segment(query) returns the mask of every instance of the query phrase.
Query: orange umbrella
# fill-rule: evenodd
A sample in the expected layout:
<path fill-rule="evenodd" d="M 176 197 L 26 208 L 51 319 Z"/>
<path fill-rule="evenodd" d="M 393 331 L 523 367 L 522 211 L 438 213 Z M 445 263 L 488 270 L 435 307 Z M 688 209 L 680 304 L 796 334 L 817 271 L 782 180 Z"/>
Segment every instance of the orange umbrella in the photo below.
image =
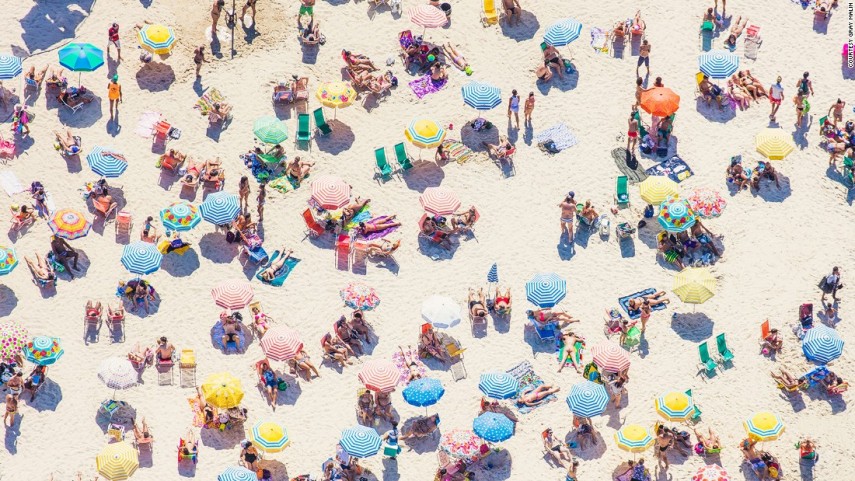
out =
<path fill-rule="evenodd" d="M 666 117 L 676 112 L 679 108 L 680 96 L 667 87 L 656 87 L 642 92 L 640 105 L 646 112 L 659 117 Z"/>

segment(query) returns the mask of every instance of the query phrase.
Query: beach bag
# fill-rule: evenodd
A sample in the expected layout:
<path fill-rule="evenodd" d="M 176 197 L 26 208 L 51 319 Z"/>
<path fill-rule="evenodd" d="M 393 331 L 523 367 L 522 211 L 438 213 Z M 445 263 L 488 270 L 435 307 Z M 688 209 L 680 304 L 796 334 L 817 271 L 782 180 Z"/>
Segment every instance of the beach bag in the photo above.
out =
<path fill-rule="evenodd" d="M 277 386 L 278 391 L 283 392 L 287 390 L 289 386 L 287 382 L 283 379 L 280 378 L 278 381 Z"/>
<path fill-rule="evenodd" d="M 654 213 L 654 208 L 652 205 L 648 204 L 645 208 L 643 214 L 645 218 L 652 218 Z"/>
<path fill-rule="evenodd" d="M 228 231 L 226 234 L 226 239 L 227 243 L 235 243 L 237 239 L 237 235 L 232 231 Z"/>

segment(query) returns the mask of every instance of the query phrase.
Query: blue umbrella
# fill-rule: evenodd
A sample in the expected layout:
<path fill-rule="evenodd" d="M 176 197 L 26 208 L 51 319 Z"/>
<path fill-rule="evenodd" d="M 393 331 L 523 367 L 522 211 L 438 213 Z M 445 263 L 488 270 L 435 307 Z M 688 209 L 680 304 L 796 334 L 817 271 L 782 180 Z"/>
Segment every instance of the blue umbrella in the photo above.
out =
<path fill-rule="evenodd" d="M 526 291 L 527 299 L 534 304 L 540 307 L 553 307 L 566 296 L 566 281 L 555 273 L 549 273 L 545 274 L 541 273 L 534 276 L 526 285 Z"/>
<path fill-rule="evenodd" d="M 493 412 L 486 412 L 476 418 L 473 422 L 473 430 L 476 435 L 489 442 L 501 442 L 506 440 L 513 436 L 514 432 L 514 424 L 506 415 Z"/>
<path fill-rule="evenodd" d="M 602 414 L 608 404 L 609 396 L 604 386 L 587 380 L 573 385 L 566 399 L 569 408 L 574 415 L 581 417 L 592 417 Z"/>
<path fill-rule="evenodd" d="M 516 397 L 520 388 L 519 381 L 508 373 L 499 372 L 493 373 L 485 373 L 481 375 L 478 387 L 486 396 L 495 399 L 507 399 Z"/>
<path fill-rule="evenodd" d="M 217 477 L 217 481 L 257 481 L 258 478 L 256 473 L 243 467 L 229 467 Z"/>
<path fill-rule="evenodd" d="M 159 269 L 162 261 L 163 256 L 155 244 L 141 241 L 137 241 L 124 247 L 121 262 L 128 271 L 134 274 L 142 275 L 151 274 Z"/>
<path fill-rule="evenodd" d="M 497 265 L 495 262 L 490 269 L 487 275 L 487 282 L 490 283 L 498 283 L 499 281 Z"/>
<path fill-rule="evenodd" d="M 712 50 L 702 54 L 698 58 L 698 63 L 700 71 L 712 78 L 719 79 L 724 79 L 734 74 L 739 69 L 739 56 L 733 53 L 725 50 Z"/>
<path fill-rule="evenodd" d="M 203 219 L 216 225 L 230 224 L 238 215 L 240 211 L 238 196 L 222 191 L 209 194 L 204 202 L 199 207 L 199 211 Z"/>
<path fill-rule="evenodd" d="M 844 342 L 836 330 L 823 325 L 818 325 L 808 330 L 803 339 L 802 344 L 803 352 L 807 359 L 822 364 L 826 364 L 838 358 L 842 353 Z"/>
<path fill-rule="evenodd" d="M 440 398 L 444 395 L 445 390 L 440 381 L 432 378 L 421 378 L 410 383 L 402 392 L 405 401 L 411 405 L 419 407 L 426 407 L 436 404 Z"/>
<path fill-rule="evenodd" d="M 344 430 L 341 435 L 340 444 L 342 448 L 351 456 L 359 458 L 366 458 L 375 455 L 379 450 L 382 443 L 381 437 L 374 429 L 360 425 Z"/>
<path fill-rule="evenodd" d="M 461 90 L 463 99 L 465 104 L 480 111 L 490 110 L 501 104 L 501 93 L 500 89 L 485 83 L 477 82 L 473 81 L 463 86 Z"/>
<path fill-rule="evenodd" d="M 580 22 L 571 18 L 559 21 L 547 28 L 544 37 L 544 41 L 548 44 L 554 46 L 564 46 L 574 41 L 580 37 L 582 26 Z"/>
<path fill-rule="evenodd" d="M 12 55 L 0 55 L 0 80 L 9 80 L 16 77 L 22 73 L 22 62 L 20 58 Z"/>
<path fill-rule="evenodd" d="M 113 178 L 118 177 L 127 169 L 128 165 L 126 161 L 110 154 L 116 152 L 112 149 L 99 146 L 95 146 L 89 155 L 85 157 L 92 171 L 101 176 Z"/>

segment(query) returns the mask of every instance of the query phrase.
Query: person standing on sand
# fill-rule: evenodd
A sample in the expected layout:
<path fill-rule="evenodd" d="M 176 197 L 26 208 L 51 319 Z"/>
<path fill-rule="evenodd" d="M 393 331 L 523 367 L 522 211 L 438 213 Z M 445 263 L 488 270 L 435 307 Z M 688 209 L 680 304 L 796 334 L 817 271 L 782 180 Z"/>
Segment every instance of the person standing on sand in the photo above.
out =
<path fill-rule="evenodd" d="M 637 64 L 636 72 L 636 76 L 639 77 L 640 66 L 645 65 L 646 69 L 646 76 L 649 76 L 649 55 L 651 50 L 651 46 L 646 38 L 641 43 L 639 50 L 639 56 Z"/>
<path fill-rule="evenodd" d="M 262 222 L 263 220 L 264 205 L 266 201 L 266 181 L 259 184 L 257 196 L 257 204 L 258 222 Z"/>
<path fill-rule="evenodd" d="M 526 125 L 531 126 L 532 122 L 531 119 L 531 115 L 534 109 L 535 105 L 535 100 L 534 93 L 532 90 L 529 94 L 524 106 L 524 121 Z"/>
<path fill-rule="evenodd" d="M 562 234 L 566 232 L 568 236 L 568 241 L 573 242 L 574 238 L 573 230 L 576 212 L 576 203 L 574 198 L 575 194 L 573 191 L 570 191 L 562 202 L 558 205 L 561 209 L 560 223 L 562 231 Z"/>
<path fill-rule="evenodd" d="M 522 10 L 518 0 L 503 0 L 502 2 L 508 22 L 508 25 L 511 26 L 519 23 L 521 15 Z"/>
<path fill-rule="evenodd" d="M 840 271 L 839 267 L 835 266 L 832 271 L 832 273 L 824 277 L 824 281 L 820 285 L 822 292 L 821 302 L 825 302 L 826 295 L 831 294 L 834 301 L 840 301 L 836 294 L 839 289 L 843 288 L 841 281 Z"/>
<path fill-rule="evenodd" d="M 248 0 L 245 4 L 242 9 L 241 18 L 242 22 L 245 16 L 247 9 L 251 9 L 251 17 L 254 25 L 255 22 L 256 8 L 256 0 Z"/>
<path fill-rule="evenodd" d="M 638 120 L 634 117 L 637 111 L 634 105 L 628 120 L 627 145 L 626 150 L 631 154 L 633 153 L 636 147 L 638 138 Z"/>
<path fill-rule="evenodd" d="M 782 80 L 782 76 L 777 76 L 776 83 L 771 85 L 769 89 L 769 100 L 772 105 L 772 109 L 769 117 L 772 122 L 776 122 L 776 115 L 779 108 L 784 97 L 783 88 L 781 84 Z"/>
<path fill-rule="evenodd" d="M 812 87 L 812 83 L 809 79 L 809 72 L 805 71 L 803 75 L 803 78 L 798 81 L 797 84 L 798 91 L 802 93 L 806 97 L 810 95 L 815 95 Z"/>
<path fill-rule="evenodd" d="M 114 108 L 117 117 L 118 111 L 118 103 L 122 103 L 122 93 L 121 86 L 118 82 L 118 75 L 114 74 L 108 86 L 108 94 L 110 113 L 110 120 L 114 120 Z"/>
<path fill-rule="evenodd" d="M 217 36 L 217 27 L 218 21 L 225 4 L 225 0 L 214 0 L 211 11 L 212 23 L 211 33 L 213 38 Z M 198 68 L 197 70 L 197 77 L 198 75 Z"/>
<path fill-rule="evenodd" d="M 725 15 L 726 7 L 726 0 L 722 0 L 722 17 L 726 16 Z M 717 9 L 718 7 L 718 0 L 715 0 L 714 8 Z"/>
<path fill-rule="evenodd" d="M 838 98 L 836 103 L 830 107 L 827 115 L 833 119 L 832 122 L 836 129 L 838 122 L 843 122 L 843 110 L 846 106 L 846 102 L 839 98 Z"/>
<path fill-rule="evenodd" d="M 201 77 L 200 70 L 202 63 L 211 63 L 205 58 L 204 51 L 205 48 L 203 44 L 194 50 L 194 62 L 196 65 L 196 76 L 197 78 Z"/>
<path fill-rule="evenodd" d="M 111 45 L 115 46 L 117 51 L 117 62 L 121 62 L 121 47 L 119 33 L 119 25 L 114 22 L 108 31 L 108 39 L 107 54 L 109 57 L 110 47 Z"/>
<path fill-rule="evenodd" d="M 519 129 L 519 114 L 518 116 L 520 99 L 516 89 L 512 89 L 512 95 L 509 100 L 508 108 L 508 112 L 509 124 L 513 113 L 516 124 L 516 128 Z"/>

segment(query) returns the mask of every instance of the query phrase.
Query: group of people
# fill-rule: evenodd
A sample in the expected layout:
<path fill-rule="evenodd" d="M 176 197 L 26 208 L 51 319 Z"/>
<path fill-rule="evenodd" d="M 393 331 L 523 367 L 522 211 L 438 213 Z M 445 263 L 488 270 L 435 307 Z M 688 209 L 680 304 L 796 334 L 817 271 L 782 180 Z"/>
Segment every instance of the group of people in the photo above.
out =
<path fill-rule="evenodd" d="M 31 403 L 36 397 L 38 390 L 45 383 L 48 369 L 47 366 L 36 364 L 33 368 L 28 376 L 24 377 L 23 371 L 21 367 L 23 364 L 23 360 L 19 355 L 18 358 L 9 364 L 4 362 L 2 372 L 5 385 L 5 389 L 9 391 L 5 398 L 5 404 L 4 425 L 10 427 L 14 425 L 20 399 L 25 390 L 31 394 Z"/>
<path fill-rule="evenodd" d="M 471 231 L 478 219 L 478 213 L 475 206 L 470 206 L 467 210 L 456 212 L 447 217 L 446 216 L 434 215 L 426 217 L 422 223 L 420 234 L 447 250 L 451 250 L 451 241 L 450 236 L 459 234 L 467 231 Z"/>
<path fill-rule="evenodd" d="M 773 166 L 771 161 L 765 160 L 759 161 L 757 165 L 753 170 L 749 168 L 743 167 L 741 156 L 736 156 L 732 158 L 726 170 L 726 179 L 728 183 L 732 183 L 738 190 L 745 190 L 751 187 L 756 191 L 760 190 L 762 178 L 774 182 L 776 187 L 780 189 L 780 180 L 776 168 Z"/>
<path fill-rule="evenodd" d="M 836 167 L 836 161 L 842 156 L 849 159 L 850 164 L 855 155 L 855 122 L 848 120 L 844 122 L 843 115 L 843 111 L 847 104 L 846 102 L 839 98 L 830 107 L 824 122 L 820 127 L 825 143 L 825 148 L 829 154 L 829 164 Z M 849 164 L 847 167 L 852 168 Z"/>
<path fill-rule="evenodd" d="M 721 252 L 714 242 L 716 238 L 699 219 L 690 229 L 677 233 L 670 233 L 663 230 L 657 237 L 658 243 L 657 247 L 667 262 L 671 263 L 681 270 L 687 265 L 710 265 L 721 257 Z"/>
<path fill-rule="evenodd" d="M 350 357 L 364 354 L 364 343 L 371 343 L 371 328 L 366 319 L 362 310 L 355 310 L 351 313 L 349 321 L 345 316 L 341 316 L 333 325 L 333 329 L 324 335 L 321 342 L 325 357 L 338 363 L 340 367 L 352 364 Z"/>

